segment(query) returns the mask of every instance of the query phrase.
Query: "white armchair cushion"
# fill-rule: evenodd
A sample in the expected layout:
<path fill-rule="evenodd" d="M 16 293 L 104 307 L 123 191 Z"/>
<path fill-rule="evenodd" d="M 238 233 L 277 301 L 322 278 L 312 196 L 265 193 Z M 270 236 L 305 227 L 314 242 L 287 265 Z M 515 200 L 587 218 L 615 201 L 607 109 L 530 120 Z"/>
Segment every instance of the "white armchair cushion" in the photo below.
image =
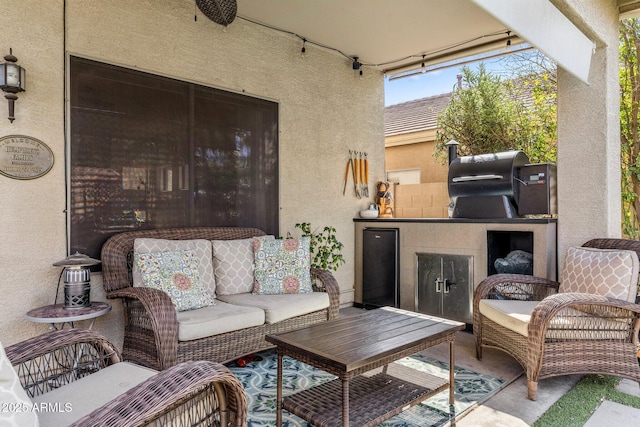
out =
<path fill-rule="evenodd" d="M 49 403 L 60 409 L 55 411 L 40 411 L 40 419 L 42 426 L 66 426 L 89 414 L 94 410 L 108 403 L 130 389 L 156 374 L 157 372 L 148 368 L 126 362 L 120 362 L 102 369 L 97 372 L 44 394 L 34 397 L 33 402 L 40 404 Z"/>
<path fill-rule="evenodd" d="M 639 265 L 638 257 L 635 251 L 601 249 L 578 247 L 570 247 L 566 254 L 562 271 L 559 292 L 578 292 L 601 295 L 634 302 L 637 292 Z"/>
<path fill-rule="evenodd" d="M 494 322 L 523 336 L 528 336 L 528 324 L 532 313 L 539 302 L 535 301 L 505 300 L 493 300 L 486 299 L 480 300 L 479 309 L 481 314 Z"/>
<path fill-rule="evenodd" d="M 0 343 L 0 402 L 3 406 L 3 410 L 0 413 L 0 426 L 15 427 L 30 427 L 39 425 L 37 413 L 33 411 L 33 404 L 24 389 L 23 389 L 18 376 L 7 356 L 1 342 Z M 49 424 L 43 423 L 43 425 L 51 425 Z"/>
<path fill-rule="evenodd" d="M 629 319 L 610 319 L 593 316 L 585 312 L 569 308 L 564 308 L 549 322 L 546 337 L 550 339 L 567 340 L 604 340 L 609 339 L 624 340 L 629 332 Z M 523 336 L 528 337 L 528 325 L 532 314 L 539 301 L 499 300 L 492 300 L 486 299 L 479 302 L 479 309 L 481 314 L 496 323 Z"/>

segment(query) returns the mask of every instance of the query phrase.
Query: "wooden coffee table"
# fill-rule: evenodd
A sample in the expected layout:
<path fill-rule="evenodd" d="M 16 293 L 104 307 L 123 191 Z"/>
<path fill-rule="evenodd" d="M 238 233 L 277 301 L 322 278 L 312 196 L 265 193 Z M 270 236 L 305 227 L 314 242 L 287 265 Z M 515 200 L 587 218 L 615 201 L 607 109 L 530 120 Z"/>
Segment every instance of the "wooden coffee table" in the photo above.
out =
<path fill-rule="evenodd" d="M 433 395 L 449 387 L 450 421 L 455 425 L 454 394 L 454 337 L 456 332 L 465 328 L 463 323 L 394 308 L 386 307 L 369 311 L 359 315 L 344 317 L 289 332 L 265 336 L 267 340 L 277 346 L 278 355 L 276 427 L 282 426 L 282 408 L 316 426 L 322 427 L 349 426 L 374 426 Z M 335 375 L 337 379 L 294 394 L 283 399 L 282 374 L 283 356 L 288 356 Z M 450 342 L 450 374 L 448 380 L 413 370 L 392 362 L 444 342 Z M 369 372 L 382 367 L 380 372 Z"/>

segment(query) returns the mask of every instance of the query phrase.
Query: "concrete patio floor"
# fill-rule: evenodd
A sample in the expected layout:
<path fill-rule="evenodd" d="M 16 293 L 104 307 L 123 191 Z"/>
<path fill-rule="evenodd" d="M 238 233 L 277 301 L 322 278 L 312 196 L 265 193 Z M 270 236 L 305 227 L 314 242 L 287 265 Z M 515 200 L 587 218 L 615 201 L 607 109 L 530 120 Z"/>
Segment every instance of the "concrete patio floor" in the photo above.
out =
<path fill-rule="evenodd" d="M 459 418 L 455 424 L 459 427 L 522 427 L 531 425 L 580 380 L 580 375 L 565 376 L 546 379 L 539 382 L 537 401 L 532 401 L 527 398 L 526 376 L 521 366 L 512 357 L 501 351 L 489 348 L 483 350 L 483 358 L 480 362 L 475 356 L 475 345 L 473 334 L 465 331 L 457 333 L 455 344 L 455 365 L 487 374 L 512 382 L 485 401 Z M 608 425 L 623 426 L 637 425 L 640 415 L 640 410 L 615 403 L 605 401 L 598 408 L 585 425 L 585 427 L 599 427 Z M 449 348 L 448 344 L 440 344 L 424 351 L 422 353 L 448 362 Z M 623 380 L 618 387 L 620 391 L 640 397 L 640 387 L 633 381 Z M 362 312 L 359 308 L 349 307 L 340 311 L 341 315 L 350 315 Z"/>

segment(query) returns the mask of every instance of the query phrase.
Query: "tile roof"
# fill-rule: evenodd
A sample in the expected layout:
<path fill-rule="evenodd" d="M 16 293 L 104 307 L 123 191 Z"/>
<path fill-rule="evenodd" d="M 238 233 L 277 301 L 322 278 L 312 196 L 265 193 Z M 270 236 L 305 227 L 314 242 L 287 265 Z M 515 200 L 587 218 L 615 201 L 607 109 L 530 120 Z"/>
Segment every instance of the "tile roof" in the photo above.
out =
<path fill-rule="evenodd" d="M 385 127 L 385 137 L 433 129 L 437 129 L 437 117 L 447 106 L 453 94 L 453 92 L 442 94 L 410 101 L 385 107 L 384 113 Z M 521 101 L 525 107 L 530 108 L 533 104 L 533 85 L 519 85 L 521 90 L 515 91 L 514 100 Z"/>
<path fill-rule="evenodd" d="M 386 107 L 384 111 L 385 129 L 385 136 L 389 136 L 421 131 L 437 128 L 437 117 L 446 107 L 451 97 L 452 93 L 443 94 L 397 104 Z"/>

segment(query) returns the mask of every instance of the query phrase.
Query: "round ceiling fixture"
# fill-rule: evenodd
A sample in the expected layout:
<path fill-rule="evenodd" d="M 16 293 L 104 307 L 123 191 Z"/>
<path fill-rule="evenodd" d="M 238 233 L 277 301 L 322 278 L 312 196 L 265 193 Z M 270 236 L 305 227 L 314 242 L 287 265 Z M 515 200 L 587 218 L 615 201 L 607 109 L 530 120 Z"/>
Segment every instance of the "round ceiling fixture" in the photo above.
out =
<path fill-rule="evenodd" d="M 216 23 L 222 25 L 227 26 L 232 23 L 236 16 L 237 12 L 237 5 L 236 0 L 196 0 L 196 4 L 203 14 Z"/>

